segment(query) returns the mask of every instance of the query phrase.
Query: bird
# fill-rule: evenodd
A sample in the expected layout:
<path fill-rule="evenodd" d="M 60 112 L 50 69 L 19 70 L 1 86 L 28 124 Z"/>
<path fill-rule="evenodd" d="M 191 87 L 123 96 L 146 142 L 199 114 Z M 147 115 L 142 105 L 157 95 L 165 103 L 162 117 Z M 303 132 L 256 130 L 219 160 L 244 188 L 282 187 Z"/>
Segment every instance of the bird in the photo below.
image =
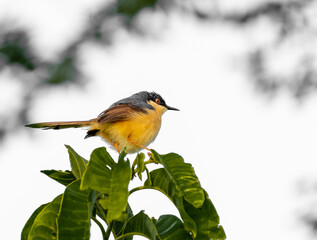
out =
<path fill-rule="evenodd" d="M 98 117 L 85 121 L 69 121 L 47 122 L 33 123 L 24 126 L 32 128 L 51 129 L 56 130 L 70 128 L 89 128 L 84 139 L 95 136 L 99 136 L 104 139 L 107 143 L 119 153 L 124 150 L 128 153 L 133 153 L 137 152 L 141 149 L 151 150 L 146 147 L 154 141 L 158 134 L 161 127 L 161 119 L 163 114 L 168 110 L 180 111 L 179 109 L 168 106 L 163 98 L 158 93 L 145 91 L 141 91 L 132 95 L 132 96 L 122 99 L 114 103 L 107 109 L 99 114 Z"/>

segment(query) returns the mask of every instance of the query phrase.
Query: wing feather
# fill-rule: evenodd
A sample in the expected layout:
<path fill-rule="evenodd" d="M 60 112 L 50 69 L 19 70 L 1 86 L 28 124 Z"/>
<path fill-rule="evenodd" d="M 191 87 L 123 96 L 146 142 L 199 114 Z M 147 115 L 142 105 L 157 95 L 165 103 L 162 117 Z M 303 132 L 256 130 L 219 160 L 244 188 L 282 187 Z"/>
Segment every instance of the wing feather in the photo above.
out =
<path fill-rule="evenodd" d="M 147 111 L 138 106 L 133 105 L 129 104 L 118 104 L 120 105 L 116 105 L 112 106 L 103 112 L 98 116 L 97 120 L 99 124 L 107 123 L 111 123 L 129 120 L 135 112 L 144 113 Z"/>

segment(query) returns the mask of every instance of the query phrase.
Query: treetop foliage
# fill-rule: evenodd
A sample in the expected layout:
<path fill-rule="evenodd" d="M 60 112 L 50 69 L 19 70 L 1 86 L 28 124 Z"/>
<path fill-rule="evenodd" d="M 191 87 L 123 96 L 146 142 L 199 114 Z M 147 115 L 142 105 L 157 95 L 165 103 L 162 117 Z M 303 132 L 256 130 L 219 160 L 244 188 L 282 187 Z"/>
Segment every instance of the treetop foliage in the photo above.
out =
<path fill-rule="evenodd" d="M 95 222 L 100 228 L 104 239 L 109 239 L 111 231 L 115 239 L 132 239 L 134 235 L 140 235 L 152 240 L 161 240 L 165 239 L 174 240 L 185 239 L 210 240 L 225 239 L 226 236 L 222 227 L 219 223 L 219 216 L 206 191 L 202 188 L 191 164 L 185 163 L 183 158 L 178 154 L 172 153 L 161 155 L 152 149 L 150 158 L 146 162 L 144 153 L 139 153 L 131 166 L 130 161 L 126 157 L 126 151 L 121 152 L 117 162 L 113 159 L 104 147 L 98 148 L 93 151 L 88 162 L 69 146 L 67 146 L 72 171 L 46 170 L 41 172 L 65 186 L 65 191 L 50 202 L 42 205 L 36 209 L 24 226 L 21 235 L 21 240 L 49 239 L 86 240 L 90 238 L 91 221 Z M 181 219 L 176 216 L 168 214 L 161 216 L 157 219 L 149 217 L 144 211 L 133 213 L 128 201 L 130 195 L 145 189 L 152 189 L 160 192 L 170 199 L 179 212 Z M 147 178 L 143 185 L 129 190 L 129 184 L 132 179 L 137 176 L 142 179 L 142 172 L 146 172 Z M 151 163 L 157 164 L 161 167 L 149 172 L 146 165 Z M 104 222 L 108 226 L 106 231 L 103 226 Z"/>

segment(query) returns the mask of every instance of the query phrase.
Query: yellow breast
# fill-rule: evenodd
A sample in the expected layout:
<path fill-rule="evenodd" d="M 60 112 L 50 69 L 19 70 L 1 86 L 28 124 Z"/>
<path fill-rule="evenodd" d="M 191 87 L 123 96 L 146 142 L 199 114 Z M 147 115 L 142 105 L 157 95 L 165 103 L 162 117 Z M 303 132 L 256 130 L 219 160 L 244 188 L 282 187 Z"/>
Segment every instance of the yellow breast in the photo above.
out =
<path fill-rule="evenodd" d="M 136 145 L 131 143 L 132 142 L 145 146 L 149 145 L 150 143 L 154 141 L 160 129 L 161 125 L 161 118 L 162 114 L 166 111 L 166 108 L 155 103 L 151 101 L 149 103 L 155 108 L 154 110 L 148 109 L 146 113 L 138 112 L 134 113 L 129 120 L 120 122 L 112 123 L 106 123 L 101 129 L 100 134 L 106 141 L 112 145 L 116 141 L 119 145 L 120 152 L 126 147 L 127 152 L 130 153 L 138 151 L 140 147 Z"/>

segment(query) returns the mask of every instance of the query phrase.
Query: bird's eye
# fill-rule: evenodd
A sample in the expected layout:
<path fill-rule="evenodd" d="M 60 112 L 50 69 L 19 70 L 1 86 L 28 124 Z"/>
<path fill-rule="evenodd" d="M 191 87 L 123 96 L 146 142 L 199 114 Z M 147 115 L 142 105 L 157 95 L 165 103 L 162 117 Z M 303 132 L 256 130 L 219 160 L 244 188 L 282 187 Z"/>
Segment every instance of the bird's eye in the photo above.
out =
<path fill-rule="evenodd" d="M 160 104 L 161 102 L 159 98 L 156 98 L 155 101 L 157 104 Z"/>

